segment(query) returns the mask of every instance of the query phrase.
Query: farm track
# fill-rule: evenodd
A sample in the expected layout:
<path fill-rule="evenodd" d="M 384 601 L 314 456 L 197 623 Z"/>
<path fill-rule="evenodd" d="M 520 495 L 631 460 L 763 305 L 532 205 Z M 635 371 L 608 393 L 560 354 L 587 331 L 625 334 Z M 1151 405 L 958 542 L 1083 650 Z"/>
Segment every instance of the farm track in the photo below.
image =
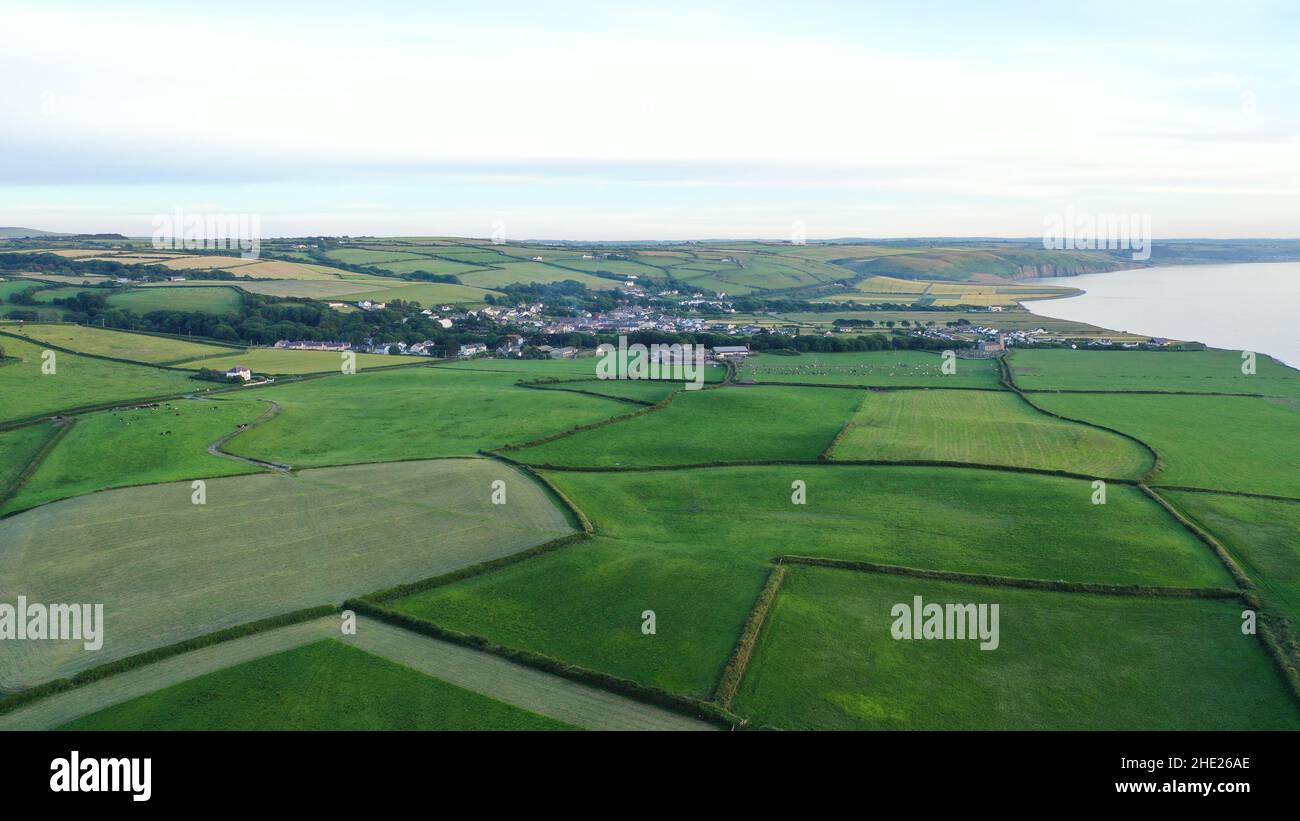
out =
<path fill-rule="evenodd" d="M 68 691 L 54 694 L 0 716 L 0 730 L 36 730 L 53 729 L 78 718 L 161 689 L 252 660 L 293 649 L 337 634 L 339 619 L 335 615 L 292 625 L 194 650 L 102 679 Z"/>
<path fill-rule="evenodd" d="M 712 725 L 661 708 L 512 662 L 498 656 L 425 636 L 364 617 L 358 617 L 357 635 L 341 637 L 343 641 L 360 649 L 485 696 L 586 729 L 597 730 L 713 730 Z"/>
<path fill-rule="evenodd" d="M 241 456 L 227 452 L 222 448 L 226 443 L 238 435 L 277 416 L 281 410 L 281 406 L 274 400 L 261 400 L 269 403 L 270 408 L 252 422 L 245 426 L 222 436 L 207 447 L 208 453 L 214 456 L 231 460 L 272 471 L 288 473 L 292 470 L 292 466 L 286 464 L 255 459 Z"/>

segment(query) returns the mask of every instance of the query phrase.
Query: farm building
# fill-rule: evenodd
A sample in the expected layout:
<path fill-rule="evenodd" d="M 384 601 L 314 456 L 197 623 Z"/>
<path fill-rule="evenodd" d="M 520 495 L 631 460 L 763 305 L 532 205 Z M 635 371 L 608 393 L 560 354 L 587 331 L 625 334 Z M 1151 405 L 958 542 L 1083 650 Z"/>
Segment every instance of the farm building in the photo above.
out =
<path fill-rule="evenodd" d="M 235 365 L 225 372 L 226 378 L 233 379 L 237 378 L 244 381 L 249 381 L 252 377 L 252 373 L 250 369 L 245 366 L 239 365 Z"/>
<path fill-rule="evenodd" d="M 483 343 L 469 343 L 460 346 L 458 356 L 462 358 L 467 358 L 482 354 L 487 351 L 487 345 Z"/>
<path fill-rule="evenodd" d="M 748 346 L 716 346 L 712 348 L 712 354 L 714 358 L 719 360 L 738 359 L 745 359 L 750 353 Z"/>
<path fill-rule="evenodd" d="M 981 352 L 1001 352 L 1005 350 L 1005 344 L 1004 339 L 1000 334 L 994 339 L 981 339 L 978 344 L 978 350 Z"/>

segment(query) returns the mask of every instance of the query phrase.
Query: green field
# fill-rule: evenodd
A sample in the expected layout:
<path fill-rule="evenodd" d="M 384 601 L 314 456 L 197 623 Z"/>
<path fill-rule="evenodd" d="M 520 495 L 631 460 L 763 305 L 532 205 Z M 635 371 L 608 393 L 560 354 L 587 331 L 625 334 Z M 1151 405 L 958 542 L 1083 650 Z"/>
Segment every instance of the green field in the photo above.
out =
<path fill-rule="evenodd" d="M 793 729 L 1110 729 L 1300 729 L 1300 716 L 1282 679 L 1256 637 L 1241 635 L 1240 602 L 1087 595 L 982 586 L 827 569 L 794 567 L 776 601 L 734 707 L 757 724 Z M 931 603 L 998 603 L 1000 646 L 983 652 L 976 641 L 893 640 L 891 608 L 919 596 Z"/>
<path fill-rule="evenodd" d="M 0 690 L 13 690 L 153 648 L 301 608 L 342 602 L 345 598 L 501 557 L 571 532 L 567 519 L 534 482 L 500 463 L 482 458 L 355 466 L 297 472 L 293 476 L 262 474 L 207 480 L 205 505 L 193 504 L 190 482 L 111 490 L 56 502 L 0 520 L 0 600 L 13 601 L 19 593 L 36 602 L 96 602 L 104 604 L 105 636 L 102 650 L 87 653 L 79 642 L 0 642 Z M 508 504 L 491 504 L 492 481 L 506 482 Z"/>
<path fill-rule="evenodd" d="M 154 692 L 71 722 L 61 729 L 78 730 L 545 730 L 572 729 L 568 725 L 480 695 L 331 639 L 244 663 Z"/>
<path fill-rule="evenodd" d="M 82 415 L 13 499 L 0 506 L 0 515 L 41 505 L 51 501 L 115 487 L 233 475 L 258 471 L 255 467 L 208 454 L 207 446 L 242 423 L 254 422 L 269 406 L 251 399 L 179 400 L 163 402 L 160 407 L 114 410 Z"/>
<path fill-rule="evenodd" d="M 1159 484 L 1300 497 L 1300 413 L 1300 400 L 1241 397 L 1033 393 L 1033 401 L 1049 410 L 1070 417 L 1108 426 L 1132 435 L 1151 445 L 1162 457 L 1165 467 L 1153 480 Z"/>
<path fill-rule="evenodd" d="M 17 334 L 38 343 L 54 345 L 80 353 L 124 359 L 154 364 L 169 363 L 233 350 L 224 346 L 158 336 L 76 325 L 54 325 L 26 324 L 21 326 L 7 326 L 2 329 L 7 333 Z M 0 336 L 0 347 L 8 343 Z"/>
<path fill-rule="evenodd" d="M 675 391 L 683 389 L 683 383 L 657 380 L 596 380 L 569 381 L 545 384 L 544 388 L 550 390 L 562 390 L 594 393 L 613 398 L 633 399 L 640 402 L 657 403 Z"/>
<path fill-rule="evenodd" d="M 807 383 L 811 384 L 892 387 L 972 387 L 997 388 L 1000 376 L 996 361 L 989 359 L 956 359 L 954 374 L 942 374 L 941 369 L 942 359 L 939 354 L 916 351 L 877 351 L 873 352 L 821 354 L 809 353 L 791 357 L 763 353 L 745 362 L 739 369 L 738 379 L 751 379 L 759 383 Z"/>
<path fill-rule="evenodd" d="M 1129 439 L 1081 424 L 1064 422 L 1037 411 L 1011 392 L 974 391 L 912 390 L 868 393 L 833 453 L 833 458 L 843 460 L 925 460 L 965 462 L 1057 470 L 1105 477 L 1138 478 L 1152 467 L 1153 460 L 1144 448 Z"/>
<path fill-rule="evenodd" d="M 1218 536 L 1256 584 L 1266 603 L 1289 617 L 1294 625 L 1300 626 L 1300 503 L 1238 497 L 1222 494 L 1166 491 L 1164 495 L 1191 517 Z"/>
<path fill-rule="evenodd" d="M 29 418 L 71 408 L 150 397 L 179 394 L 205 388 L 203 384 L 195 382 L 185 372 L 163 370 L 149 366 L 98 360 L 61 352 L 54 352 L 55 373 L 42 373 L 42 348 L 38 345 L 10 337 L 0 337 L 6 355 L 20 359 L 17 363 L 0 365 L 0 422 Z"/>
<path fill-rule="evenodd" d="M 246 349 L 242 352 L 234 351 L 225 356 L 196 358 L 175 363 L 175 367 L 194 369 L 206 368 L 223 370 L 239 365 L 250 368 L 254 373 L 263 374 L 294 375 L 312 373 L 342 373 L 343 357 L 342 352 L 297 350 L 258 347 Z M 424 358 L 390 356 L 382 354 L 354 353 L 357 371 L 369 368 L 399 365 L 411 365 L 431 361 Z"/>
<path fill-rule="evenodd" d="M 463 284 L 484 288 L 497 288 L 519 283 L 551 284 L 566 281 L 576 281 L 593 290 L 615 290 L 623 284 L 618 280 L 603 278 L 590 274 L 539 263 L 525 261 L 502 264 L 497 268 L 460 274 L 458 277 Z"/>
<path fill-rule="evenodd" d="M 442 625 L 648 683 L 701 695 L 712 692 L 774 556 L 795 553 L 988 574 L 1108 583 L 1222 587 L 1231 581 L 1209 550 L 1135 489 L 1112 485 L 1106 506 L 1091 505 L 1086 481 L 963 469 L 836 466 L 787 466 L 614 473 L 547 473 L 548 477 L 593 520 L 597 538 L 504 569 L 401 599 L 391 606 Z M 655 609 L 659 632 L 651 638 L 640 634 L 640 612 Z M 791 504 L 792 481 L 806 481 L 807 505 Z M 1051 538 L 1052 533 L 1072 533 L 1069 539 Z"/>
<path fill-rule="evenodd" d="M 1262 355 L 1256 357 L 1256 374 L 1244 375 L 1241 370 L 1243 361 L 1239 352 L 1211 350 L 1201 351 L 1077 351 L 1061 349 L 1019 349 L 1009 359 L 1018 386 L 1026 390 L 1170 391 L 1187 392 L 1249 394 L 1300 398 L 1300 372 Z"/>
<path fill-rule="evenodd" d="M 183 288 L 162 288 L 134 289 L 110 296 L 109 305 L 129 310 L 141 315 L 154 311 L 204 312 L 213 314 L 238 313 L 243 303 L 243 297 L 237 288 L 223 286 L 193 287 Z"/>
<path fill-rule="evenodd" d="M 732 387 L 680 393 L 668 407 L 630 419 L 517 451 L 511 455 L 527 463 L 543 465 L 641 466 L 770 460 L 814 460 L 825 450 L 852 413 L 861 396 L 857 391 L 787 387 Z"/>
<path fill-rule="evenodd" d="M 509 373 L 484 373 L 433 367 L 350 375 L 258 390 L 257 396 L 279 402 L 284 409 L 278 417 L 232 440 L 225 449 L 240 455 L 304 466 L 367 462 L 473 454 L 479 451 L 564 431 L 572 426 L 594 422 L 634 410 L 627 403 L 559 391 L 541 391 L 514 386 L 516 376 Z"/>

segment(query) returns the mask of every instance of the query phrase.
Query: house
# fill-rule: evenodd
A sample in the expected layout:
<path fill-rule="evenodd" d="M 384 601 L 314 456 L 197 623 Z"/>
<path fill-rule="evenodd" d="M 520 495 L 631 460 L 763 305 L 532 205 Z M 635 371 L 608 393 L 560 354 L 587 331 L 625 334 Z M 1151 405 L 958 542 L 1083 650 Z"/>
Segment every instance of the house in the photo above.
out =
<path fill-rule="evenodd" d="M 748 346 L 714 346 L 712 349 L 712 354 L 715 359 L 722 360 L 732 360 L 743 359 L 750 354 Z"/>
<path fill-rule="evenodd" d="M 978 350 L 983 353 L 990 353 L 1003 352 L 1006 348 L 1004 338 L 1000 335 L 992 339 L 981 339 L 978 343 Z"/>
<path fill-rule="evenodd" d="M 224 376 L 228 379 L 239 379 L 246 382 L 252 379 L 252 373 L 250 369 L 241 365 L 235 365 L 225 372 Z"/>
<path fill-rule="evenodd" d="M 1002 312 L 1004 307 L 1000 306 L 991 306 L 989 309 L 990 312 Z"/>
<path fill-rule="evenodd" d="M 487 351 L 487 345 L 483 343 L 468 343 L 460 346 L 458 356 L 462 358 L 468 358 L 482 354 Z"/>
<path fill-rule="evenodd" d="M 572 359 L 576 357 L 577 349 L 573 347 L 562 347 L 558 348 L 552 348 L 548 353 L 551 359 Z"/>

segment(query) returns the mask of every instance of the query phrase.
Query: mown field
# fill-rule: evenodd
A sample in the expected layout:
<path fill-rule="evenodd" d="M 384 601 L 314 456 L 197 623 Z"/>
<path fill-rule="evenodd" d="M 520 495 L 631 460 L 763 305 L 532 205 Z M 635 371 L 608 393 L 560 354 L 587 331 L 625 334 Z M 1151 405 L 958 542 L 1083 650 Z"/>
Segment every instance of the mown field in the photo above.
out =
<path fill-rule="evenodd" d="M 244 366 L 259 374 L 296 375 L 311 373 L 342 373 L 343 357 L 341 352 L 299 350 L 256 347 L 240 351 L 236 350 L 226 355 L 191 359 L 175 363 L 175 367 L 197 370 L 201 368 L 225 370 L 238 365 Z M 399 365 L 413 365 L 430 360 L 411 357 L 400 357 L 381 354 L 355 353 L 355 367 L 359 371 L 369 368 Z"/>
<path fill-rule="evenodd" d="M 548 730 L 573 729 L 563 723 L 480 695 L 331 639 L 244 663 L 157 691 L 71 722 L 61 729 L 80 730 Z"/>
<path fill-rule="evenodd" d="M 996 361 L 988 359 L 956 359 L 954 374 L 945 374 L 941 372 L 942 358 L 938 353 L 914 351 L 878 351 L 874 352 L 822 354 L 809 353 L 796 356 L 761 354 L 745 362 L 739 369 L 738 379 L 751 379 L 759 383 L 801 383 L 835 385 L 894 387 L 970 387 L 997 388 L 1000 377 Z"/>
<path fill-rule="evenodd" d="M 188 373 L 181 371 L 168 371 L 148 366 L 94 359 L 55 351 L 55 373 L 42 373 L 42 348 L 37 344 L 11 337 L 0 336 L 0 345 L 7 355 L 20 361 L 0 365 L 0 422 L 17 420 L 72 408 L 148 397 L 179 394 L 207 387 L 191 379 Z"/>
<path fill-rule="evenodd" d="M 548 472 L 548 477 L 594 521 L 597 538 L 487 574 L 398 600 L 390 606 L 441 625 L 652 684 L 705 696 L 713 690 L 774 556 L 795 553 L 988 574 L 1125 584 L 1220 586 L 1231 582 L 1209 551 L 1133 488 L 1111 487 L 1107 505 L 1092 506 L 1088 481 L 960 469 L 835 466 L 789 466 L 616 473 Z M 651 638 L 640 634 L 640 612 L 655 609 L 659 632 Z M 793 505 L 791 483 L 806 481 L 807 505 Z"/>
<path fill-rule="evenodd" d="M 560 432 L 634 410 L 627 403 L 561 391 L 540 391 L 514 386 L 517 377 L 510 373 L 488 373 L 433 367 L 356 374 L 259 389 L 256 396 L 278 402 L 284 408 L 278 417 L 231 440 L 225 448 L 235 454 L 302 466 L 371 462 L 463 455 Z"/>
<path fill-rule="evenodd" d="M 1283 682 L 1253 636 L 1241 635 L 1240 602 L 1086 595 L 971 585 L 801 566 L 792 570 L 774 605 L 735 706 L 757 723 L 792 729 L 1075 729 L 1079 730 L 1198 729 L 1300 729 L 1300 717 Z M 893 640 L 890 609 L 919 595 L 928 603 L 998 603 L 1000 646 L 983 652 L 974 641 Z"/>
<path fill-rule="evenodd" d="M 571 532 L 566 518 L 534 482 L 497 461 L 464 459 L 356 466 L 299 472 L 291 476 L 264 474 L 207 480 L 206 505 L 193 504 L 190 482 L 112 490 L 56 502 L 0 520 L 0 599 L 13 602 L 19 593 L 39 602 L 102 602 L 107 629 L 102 651 L 86 653 L 77 642 L 0 642 L 0 690 L 12 690 L 166 644 L 305 607 L 341 602 L 345 598 L 502 556 Z M 508 504 L 491 504 L 491 482 L 506 481 Z"/>
<path fill-rule="evenodd" d="M 1214 350 L 1196 351 L 1080 351 L 1060 349 L 1019 349 L 1009 359 L 1018 386 L 1025 390 L 1155 391 L 1246 394 L 1300 398 L 1300 372 L 1263 355 L 1256 356 L 1256 374 L 1242 374 L 1243 361 L 1239 352 Z"/>
<path fill-rule="evenodd" d="M 194 286 L 185 288 L 160 288 L 134 289 L 109 296 L 110 305 L 129 310 L 141 315 L 154 311 L 206 312 L 214 314 L 237 313 L 243 304 L 243 298 L 239 290 L 233 287 L 221 286 L 202 287 Z"/>
<path fill-rule="evenodd" d="M 512 452 L 512 457 L 534 465 L 643 466 L 769 460 L 814 460 L 826 449 L 845 422 L 849 420 L 861 396 L 857 391 L 784 387 L 757 387 L 681 392 L 668 407 L 644 415 Z"/>
<path fill-rule="evenodd" d="M 1032 400 L 1050 411 L 1117 429 L 1147 442 L 1161 455 L 1165 467 L 1153 480 L 1159 484 L 1300 497 L 1300 472 L 1294 467 L 1300 463 L 1300 400 L 1241 397 L 1078 394 L 1035 393 Z"/>
<path fill-rule="evenodd" d="M 1212 493 L 1166 491 L 1165 495 L 1187 514 L 1217 535 L 1256 584 L 1267 606 L 1271 606 L 1291 619 L 1293 625 L 1300 625 L 1300 503 L 1241 497 Z"/>
<path fill-rule="evenodd" d="M 0 516 L 56 500 L 109 488 L 253 473 L 258 468 L 208 454 L 207 446 L 225 434 L 236 430 L 238 424 L 254 422 L 269 406 L 252 399 L 171 400 L 154 407 L 103 411 L 79 416 L 68 433 L 8 502 L 0 505 Z"/>
<path fill-rule="evenodd" d="M 19 335 L 38 343 L 54 345 L 80 353 L 124 359 L 154 364 L 167 363 L 228 352 L 233 350 L 224 346 L 165 337 L 75 325 L 57 325 L 25 324 L 20 326 L 6 326 L 2 329 L 7 333 Z M 0 347 L 5 345 L 4 337 L 0 337 Z"/>
<path fill-rule="evenodd" d="M 985 391 L 911 390 L 867 393 L 832 455 L 839 460 L 927 460 L 969 462 L 1066 471 L 1104 477 L 1139 478 L 1154 465 L 1149 453 L 1134 441 L 1090 426 L 1062 421 L 1036 411 L 1014 393 Z"/>

